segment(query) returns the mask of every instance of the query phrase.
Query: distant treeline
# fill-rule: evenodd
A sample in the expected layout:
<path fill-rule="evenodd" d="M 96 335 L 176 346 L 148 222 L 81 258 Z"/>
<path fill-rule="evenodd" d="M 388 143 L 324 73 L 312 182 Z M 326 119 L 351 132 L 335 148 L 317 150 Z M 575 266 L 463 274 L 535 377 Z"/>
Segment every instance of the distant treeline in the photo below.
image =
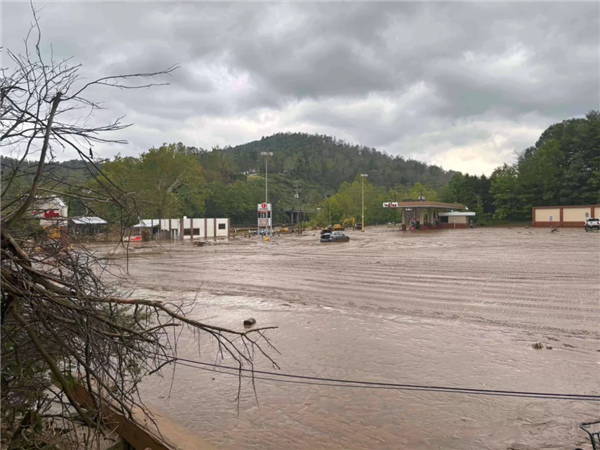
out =
<path fill-rule="evenodd" d="M 498 167 L 490 177 L 463 174 L 413 160 L 390 156 L 375 149 L 349 144 L 333 137 L 300 133 L 280 133 L 238 146 L 205 150 L 176 143 L 153 148 L 138 157 L 119 157 L 93 165 L 77 160 L 55 163 L 43 182 L 46 187 L 58 186 L 57 180 L 67 180 L 70 187 L 60 186 L 61 190 L 87 190 L 94 193 L 99 183 L 104 187 L 113 186 L 112 196 L 123 196 L 122 201 L 135 205 L 140 217 L 157 218 L 188 216 L 230 217 L 233 223 L 253 223 L 256 219 L 256 204 L 265 201 L 265 161 L 260 152 L 274 152 L 269 159 L 269 201 L 273 203 L 276 222 L 286 222 L 285 209 L 301 206 L 322 209 L 312 219 L 322 225 L 350 218 L 360 219 L 362 192 L 360 174 L 365 172 L 365 214 L 367 223 L 382 223 L 401 219 L 398 212 L 382 208 L 382 202 L 423 196 L 427 199 L 461 203 L 477 213 L 478 221 L 509 220 L 531 220 L 531 206 L 542 205 L 588 204 L 600 202 L 600 112 L 591 110 L 584 118 L 567 120 L 549 127 L 533 146 L 521 151 L 516 164 Z M 99 202 L 85 211 L 78 204 L 70 204 L 71 215 L 92 214 L 115 220 L 123 220 L 116 208 Z M 20 182 L 14 185 L 14 195 L 30 181 L 36 162 L 28 162 L 20 169 Z M 2 178 L 8 176 L 17 161 L 2 157 Z M 296 199 L 294 183 L 300 184 L 300 196 Z M 128 222 L 136 221 L 138 217 L 127 217 Z"/>

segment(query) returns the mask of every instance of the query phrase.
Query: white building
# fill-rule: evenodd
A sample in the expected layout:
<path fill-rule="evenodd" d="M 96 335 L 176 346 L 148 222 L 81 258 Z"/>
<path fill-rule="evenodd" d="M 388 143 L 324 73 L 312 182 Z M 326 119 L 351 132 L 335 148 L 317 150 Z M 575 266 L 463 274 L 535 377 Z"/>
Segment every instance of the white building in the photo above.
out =
<path fill-rule="evenodd" d="M 68 208 L 61 198 L 56 196 L 49 197 L 37 198 L 30 212 L 32 216 L 40 218 L 40 224 L 42 227 L 55 226 L 67 226 L 68 214 Z"/>
<path fill-rule="evenodd" d="M 178 219 L 144 219 L 132 227 L 135 229 L 140 229 L 140 234 L 142 228 L 147 228 L 152 230 L 152 235 L 165 235 L 175 239 L 210 239 L 225 238 L 229 236 L 230 222 L 229 218 L 190 218 L 185 217 Z"/>

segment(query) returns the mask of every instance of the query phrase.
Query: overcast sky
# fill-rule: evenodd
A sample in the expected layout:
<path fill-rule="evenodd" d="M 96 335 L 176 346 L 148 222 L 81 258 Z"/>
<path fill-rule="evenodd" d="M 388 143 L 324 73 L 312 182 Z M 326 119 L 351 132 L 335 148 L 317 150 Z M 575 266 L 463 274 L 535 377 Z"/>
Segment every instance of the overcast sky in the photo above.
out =
<path fill-rule="evenodd" d="M 179 142 L 204 148 L 245 143 L 277 132 L 292 131 L 326 134 L 389 153 L 440 165 L 444 168 L 486 175 L 501 163 L 514 161 L 514 151 L 533 145 L 543 130 L 553 123 L 600 108 L 600 9 L 598 3 L 287 3 L 50 3 L 35 2 L 36 7 L 46 6 L 40 14 L 44 44 L 52 43 L 56 58 L 74 56 L 74 62 L 83 64 L 85 77 L 163 69 L 177 63 L 182 67 L 168 80 L 171 86 L 141 91 L 94 90 L 94 97 L 103 100 L 113 116 L 125 115 L 135 125 L 118 136 L 129 141 L 128 146 L 106 146 L 99 149 L 103 156 L 134 155 L 165 142 Z M 32 17 L 28 3 L 2 3 L 2 45 L 16 53 L 22 51 L 22 41 Z"/>

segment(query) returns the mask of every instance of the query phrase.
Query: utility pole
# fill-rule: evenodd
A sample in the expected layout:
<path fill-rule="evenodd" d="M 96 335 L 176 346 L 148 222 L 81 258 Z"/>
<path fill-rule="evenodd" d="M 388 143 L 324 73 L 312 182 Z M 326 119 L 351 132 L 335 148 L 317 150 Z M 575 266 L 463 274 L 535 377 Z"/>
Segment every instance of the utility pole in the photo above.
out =
<path fill-rule="evenodd" d="M 268 158 L 273 156 L 273 152 L 261 152 L 260 154 L 261 156 L 265 156 L 265 202 L 268 206 Z M 270 228 L 270 233 L 272 236 L 272 228 L 273 212 L 271 207 L 271 211 L 269 211 L 271 218 L 267 217 L 268 222 L 267 223 L 271 225 Z"/>
<path fill-rule="evenodd" d="M 396 225 L 397 221 L 397 208 L 394 208 L 394 226 Z M 397 192 L 396 190 L 396 186 L 394 183 L 393 187 L 394 191 L 394 202 L 397 202 L 396 196 Z"/>
<path fill-rule="evenodd" d="M 298 229 L 298 234 L 301 235 L 302 233 L 300 217 L 300 201 L 301 183 L 297 181 L 293 183 L 293 184 L 295 191 L 295 195 L 294 195 L 297 200 L 297 208 L 298 208 L 296 213 L 297 215 Z"/>
<path fill-rule="evenodd" d="M 324 195 L 327 203 L 329 215 L 329 225 L 331 225 L 331 206 L 330 201 L 331 195 L 332 194 L 328 193 Z"/>
<path fill-rule="evenodd" d="M 364 212 L 364 179 L 369 176 L 366 174 L 361 174 L 362 194 L 362 221 L 361 225 L 362 227 L 361 231 L 364 232 L 365 225 Z"/>

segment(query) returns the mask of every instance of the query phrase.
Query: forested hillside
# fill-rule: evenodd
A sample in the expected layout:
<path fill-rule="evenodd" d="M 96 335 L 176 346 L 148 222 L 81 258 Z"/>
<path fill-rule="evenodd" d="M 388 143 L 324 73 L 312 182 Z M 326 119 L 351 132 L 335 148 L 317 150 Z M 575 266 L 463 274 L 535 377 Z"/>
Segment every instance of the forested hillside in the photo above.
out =
<path fill-rule="evenodd" d="M 269 162 L 269 172 L 283 174 L 293 179 L 303 180 L 319 185 L 323 192 L 337 190 L 344 181 L 351 182 L 359 172 L 369 173 L 369 181 L 376 185 L 391 188 L 395 185 L 411 186 L 415 183 L 430 184 L 435 188 L 442 186 L 449 179 L 453 172 L 444 170 L 439 167 L 410 159 L 406 160 L 399 156 L 394 157 L 371 148 L 347 143 L 334 137 L 301 133 L 280 133 L 249 143 L 225 149 L 225 153 L 232 158 L 232 161 L 239 170 L 245 172 L 264 172 L 264 157 L 259 156 L 261 152 L 274 152 Z"/>

